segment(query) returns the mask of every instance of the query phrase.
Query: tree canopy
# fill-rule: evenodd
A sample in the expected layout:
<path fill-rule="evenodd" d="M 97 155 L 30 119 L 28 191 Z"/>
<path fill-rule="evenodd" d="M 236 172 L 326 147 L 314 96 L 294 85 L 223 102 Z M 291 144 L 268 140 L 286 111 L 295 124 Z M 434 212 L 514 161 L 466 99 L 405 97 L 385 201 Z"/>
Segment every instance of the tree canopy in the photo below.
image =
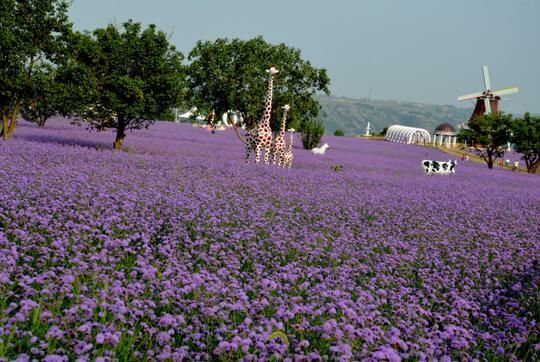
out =
<path fill-rule="evenodd" d="M 91 34 L 79 34 L 76 43 L 76 59 L 81 68 L 73 64 L 72 69 L 77 76 L 83 78 L 91 88 L 86 92 L 88 99 L 80 104 L 76 113 L 93 127 L 98 129 L 107 128 L 116 128 L 115 150 L 120 148 L 128 130 L 146 128 L 159 116 L 177 104 L 184 87 L 184 66 L 182 65 L 183 55 L 170 45 L 166 34 L 158 30 L 155 25 L 150 25 L 143 31 L 141 25 L 131 20 L 123 24 L 123 30 L 111 24 L 103 29 L 97 29 Z"/>
<path fill-rule="evenodd" d="M 514 119 L 511 125 L 511 129 L 512 133 L 511 137 L 511 141 L 514 145 L 516 151 L 522 154 L 522 159 L 526 162 L 527 171 L 530 173 L 535 173 L 540 163 L 540 117 L 531 116 L 529 113 L 525 113 L 523 117 Z"/>
<path fill-rule="evenodd" d="M 0 5 L 0 114 L 2 118 L 1 131 L 2 137 L 6 140 L 11 137 L 15 129 L 17 116 L 22 106 L 26 105 L 30 107 L 35 98 L 36 83 L 44 81 L 44 67 L 52 68 L 67 51 L 65 37 L 71 30 L 71 25 L 68 20 L 67 12 L 69 4 L 64 0 L 1 0 Z"/>
<path fill-rule="evenodd" d="M 492 169 L 495 160 L 504 156 L 505 150 L 510 139 L 510 127 L 512 120 L 512 116 L 508 114 L 496 113 L 476 117 L 469 123 L 467 127 L 460 130 L 459 135 L 460 139 L 472 145 L 478 152 L 480 156 L 486 163 L 488 168 Z"/>
<path fill-rule="evenodd" d="M 316 117 L 321 109 L 315 95 L 318 91 L 329 95 L 329 78 L 324 68 L 317 69 L 308 61 L 302 59 L 300 50 L 282 44 L 274 45 L 267 43 L 261 36 L 250 40 L 230 39 L 223 38 L 212 41 L 198 41 L 188 56 L 188 99 L 203 115 L 214 111 L 218 116 L 231 110 L 241 114 L 248 129 L 255 126 L 263 111 L 267 85 L 267 74 L 265 70 L 273 66 L 279 70 L 274 79 L 274 83 L 272 128 L 277 130 L 279 121 L 277 114 L 281 109 L 280 105 L 288 104 L 292 107 L 288 114 L 290 126 L 300 128 L 297 123 Z"/>
<path fill-rule="evenodd" d="M 56 69 L 48 64 L 43 64 L 35 73 L 32 80 L 27 89 L 28 97 L 27 101 L 22 104 L 21 115 L 25 120 L 36 123 L 39 127 L 43 127 L 48 119 L 58 113 L 64 100 L 62 96 L 62 85 L 56 80 Z"/>

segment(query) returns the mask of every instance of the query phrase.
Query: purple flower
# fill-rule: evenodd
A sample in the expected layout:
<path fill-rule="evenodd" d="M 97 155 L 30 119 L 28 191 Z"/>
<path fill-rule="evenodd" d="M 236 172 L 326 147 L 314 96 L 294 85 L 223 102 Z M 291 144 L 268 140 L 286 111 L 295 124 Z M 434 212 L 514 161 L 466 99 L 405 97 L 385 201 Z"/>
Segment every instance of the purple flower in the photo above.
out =
<path fill-rule="evenodd" d="M 382 347 L 377 351 L 372 354 L 373 357 L 379 360 L 387 360 L 390 362 L 400 362 L 401 358 L 398 352 L 392 348 L 390 347 L 385 346 L 383 347 Z"/>
<path fill-rule="evenodd" d="M 64 337 L 64 332 L 56 326 L 51 326 L 46 334 L 46 338 L 57 339 L 62 339 L 63 335 Z"/>
<path fill-rule="evenodd" d="M 68 357 L 67 356 L 63 356 L 52 354 L 53 355 L 48 355 L 44 357 L 44 362 L 63 362 L 68 361 Z"/>
<path fill-rule="evenodd" d="M 294 149 L 296 159 L 292 169 L 244 163 L 244 149 L 231 130 L 212 135 L 190 125 L 157 122 L 149 129 L 135 132 L 126 140 L 130 152 L 114 152 L 109 148 L 111 132 L 89 133 L 58 118 L 42 129 L 21 120 L 14 140 L 0 143 L 0 220 L 0 286 L 10 304 L 0 311 L 0 337 L 4 342 L 13 330 L 10 349 L 28 350 L 29 358 L 44 359 L 52 340 L 62 340 L 52 352 L 59 356 L 69 349 L 83 361 L 101 355 L 109 361 L 129 341 L 137 345 L 134 359 L 210 360 L 219 358 L 252 361 L 259 359 L 306 360 L 440 360 L 453 354 L 472 361 L 495 351 L 504 359 L 511 359 L 516 347 L 533 356 L 538 345 L 527 345 L 539 327 L 529 314 L 539 282 L 538 263 L 530 256 L 539 255 L 537 219 L 540 212 L 540 177 L 484 167 L 473 162 L 458 165 L 457 172 L 449 177 L 425 177 L 419 167 L 419 159 L 444 159 L 448 156 L 435 149 L 348 137 L 323 137 L 332 147 L 322 159 L 299 147 Z M 286 338 L 267 339 L 274 331 L 285 331 Z M 37 325 L 48 325 L 45 335 L 34 333 Z M 339 163 L 343 169 L 336 173 L 332 167 Z M 92 353 L 95 344 L 102 353 Z M 505 213 L 491 213 L 494 207 Z"/>

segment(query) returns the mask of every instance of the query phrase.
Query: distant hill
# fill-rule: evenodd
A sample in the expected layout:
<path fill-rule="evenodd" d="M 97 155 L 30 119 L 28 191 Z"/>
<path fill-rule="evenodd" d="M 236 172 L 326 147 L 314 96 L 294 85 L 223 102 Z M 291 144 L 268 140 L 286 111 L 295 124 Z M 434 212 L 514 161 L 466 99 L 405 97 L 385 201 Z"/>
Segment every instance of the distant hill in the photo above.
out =
<path fill-rule="evenodd" d="M 322 107 L 320 117 L 324 123 L 326 134 L 333 134 L 335 130 L 340 129 L 347 135 L 359 135 L 365 133 L 367 122 L 371 123 L 372 134 L 381 132 L 386 127 L 396 124 L 413 127 L 424 128 L 431 132 L 439 125 L 446 122 L 456 127 L 460 124 L 466 122 L 472 112 L 472 108 L 466 109 L 448 105 L 433 105 L 418 103 L 395 101 L 356 99 L 337 97 L 318 96 Z"/>

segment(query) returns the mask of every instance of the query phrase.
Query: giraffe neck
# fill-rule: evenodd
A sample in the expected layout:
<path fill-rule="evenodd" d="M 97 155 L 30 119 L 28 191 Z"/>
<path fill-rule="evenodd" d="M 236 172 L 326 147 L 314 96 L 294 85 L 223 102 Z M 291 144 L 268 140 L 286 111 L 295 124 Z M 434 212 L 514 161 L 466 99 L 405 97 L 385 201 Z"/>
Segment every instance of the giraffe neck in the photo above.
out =
<path fill-rule="evenodd" d="M 288 110 L 286 109 L 284 109 L 284 111 L 281 124 L 279 135 L 280 137 L 284 137 L 286 126 L 286 121 Z"/>
<path fill-rule="evenodd" d="M 270 128 L 271 110 L 272 106 L 273 88 L 273 74 L 270 74 L 268 84 L 268 88 L 265 103 L 265 110 L 262 118 L 259 124 L 259 128 Z"/>
<path fill-rule="evenodd" d="M 293 135 L 294 135 L 291 131 L 290 136 L 289 142 L 287 148 L 288 146 L 288 151 L 289 153 L 292 152 L 293 139 Z"/>

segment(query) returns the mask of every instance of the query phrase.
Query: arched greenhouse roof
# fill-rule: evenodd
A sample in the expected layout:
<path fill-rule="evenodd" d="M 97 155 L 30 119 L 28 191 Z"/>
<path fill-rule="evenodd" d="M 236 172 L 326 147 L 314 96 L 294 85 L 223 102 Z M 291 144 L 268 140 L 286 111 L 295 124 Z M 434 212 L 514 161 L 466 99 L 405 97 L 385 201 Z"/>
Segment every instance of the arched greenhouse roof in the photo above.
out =
<path fill-rule="evenodd" d="M 408 144 L 415 143 L 427 143 L 431 142 L 431 136 L 429 132 L 424 129 L 404 126 L 398 125 L 393 125 L 388 128 L 385 137 L 385 139 L 392 142 L 404 143 Z"/>

